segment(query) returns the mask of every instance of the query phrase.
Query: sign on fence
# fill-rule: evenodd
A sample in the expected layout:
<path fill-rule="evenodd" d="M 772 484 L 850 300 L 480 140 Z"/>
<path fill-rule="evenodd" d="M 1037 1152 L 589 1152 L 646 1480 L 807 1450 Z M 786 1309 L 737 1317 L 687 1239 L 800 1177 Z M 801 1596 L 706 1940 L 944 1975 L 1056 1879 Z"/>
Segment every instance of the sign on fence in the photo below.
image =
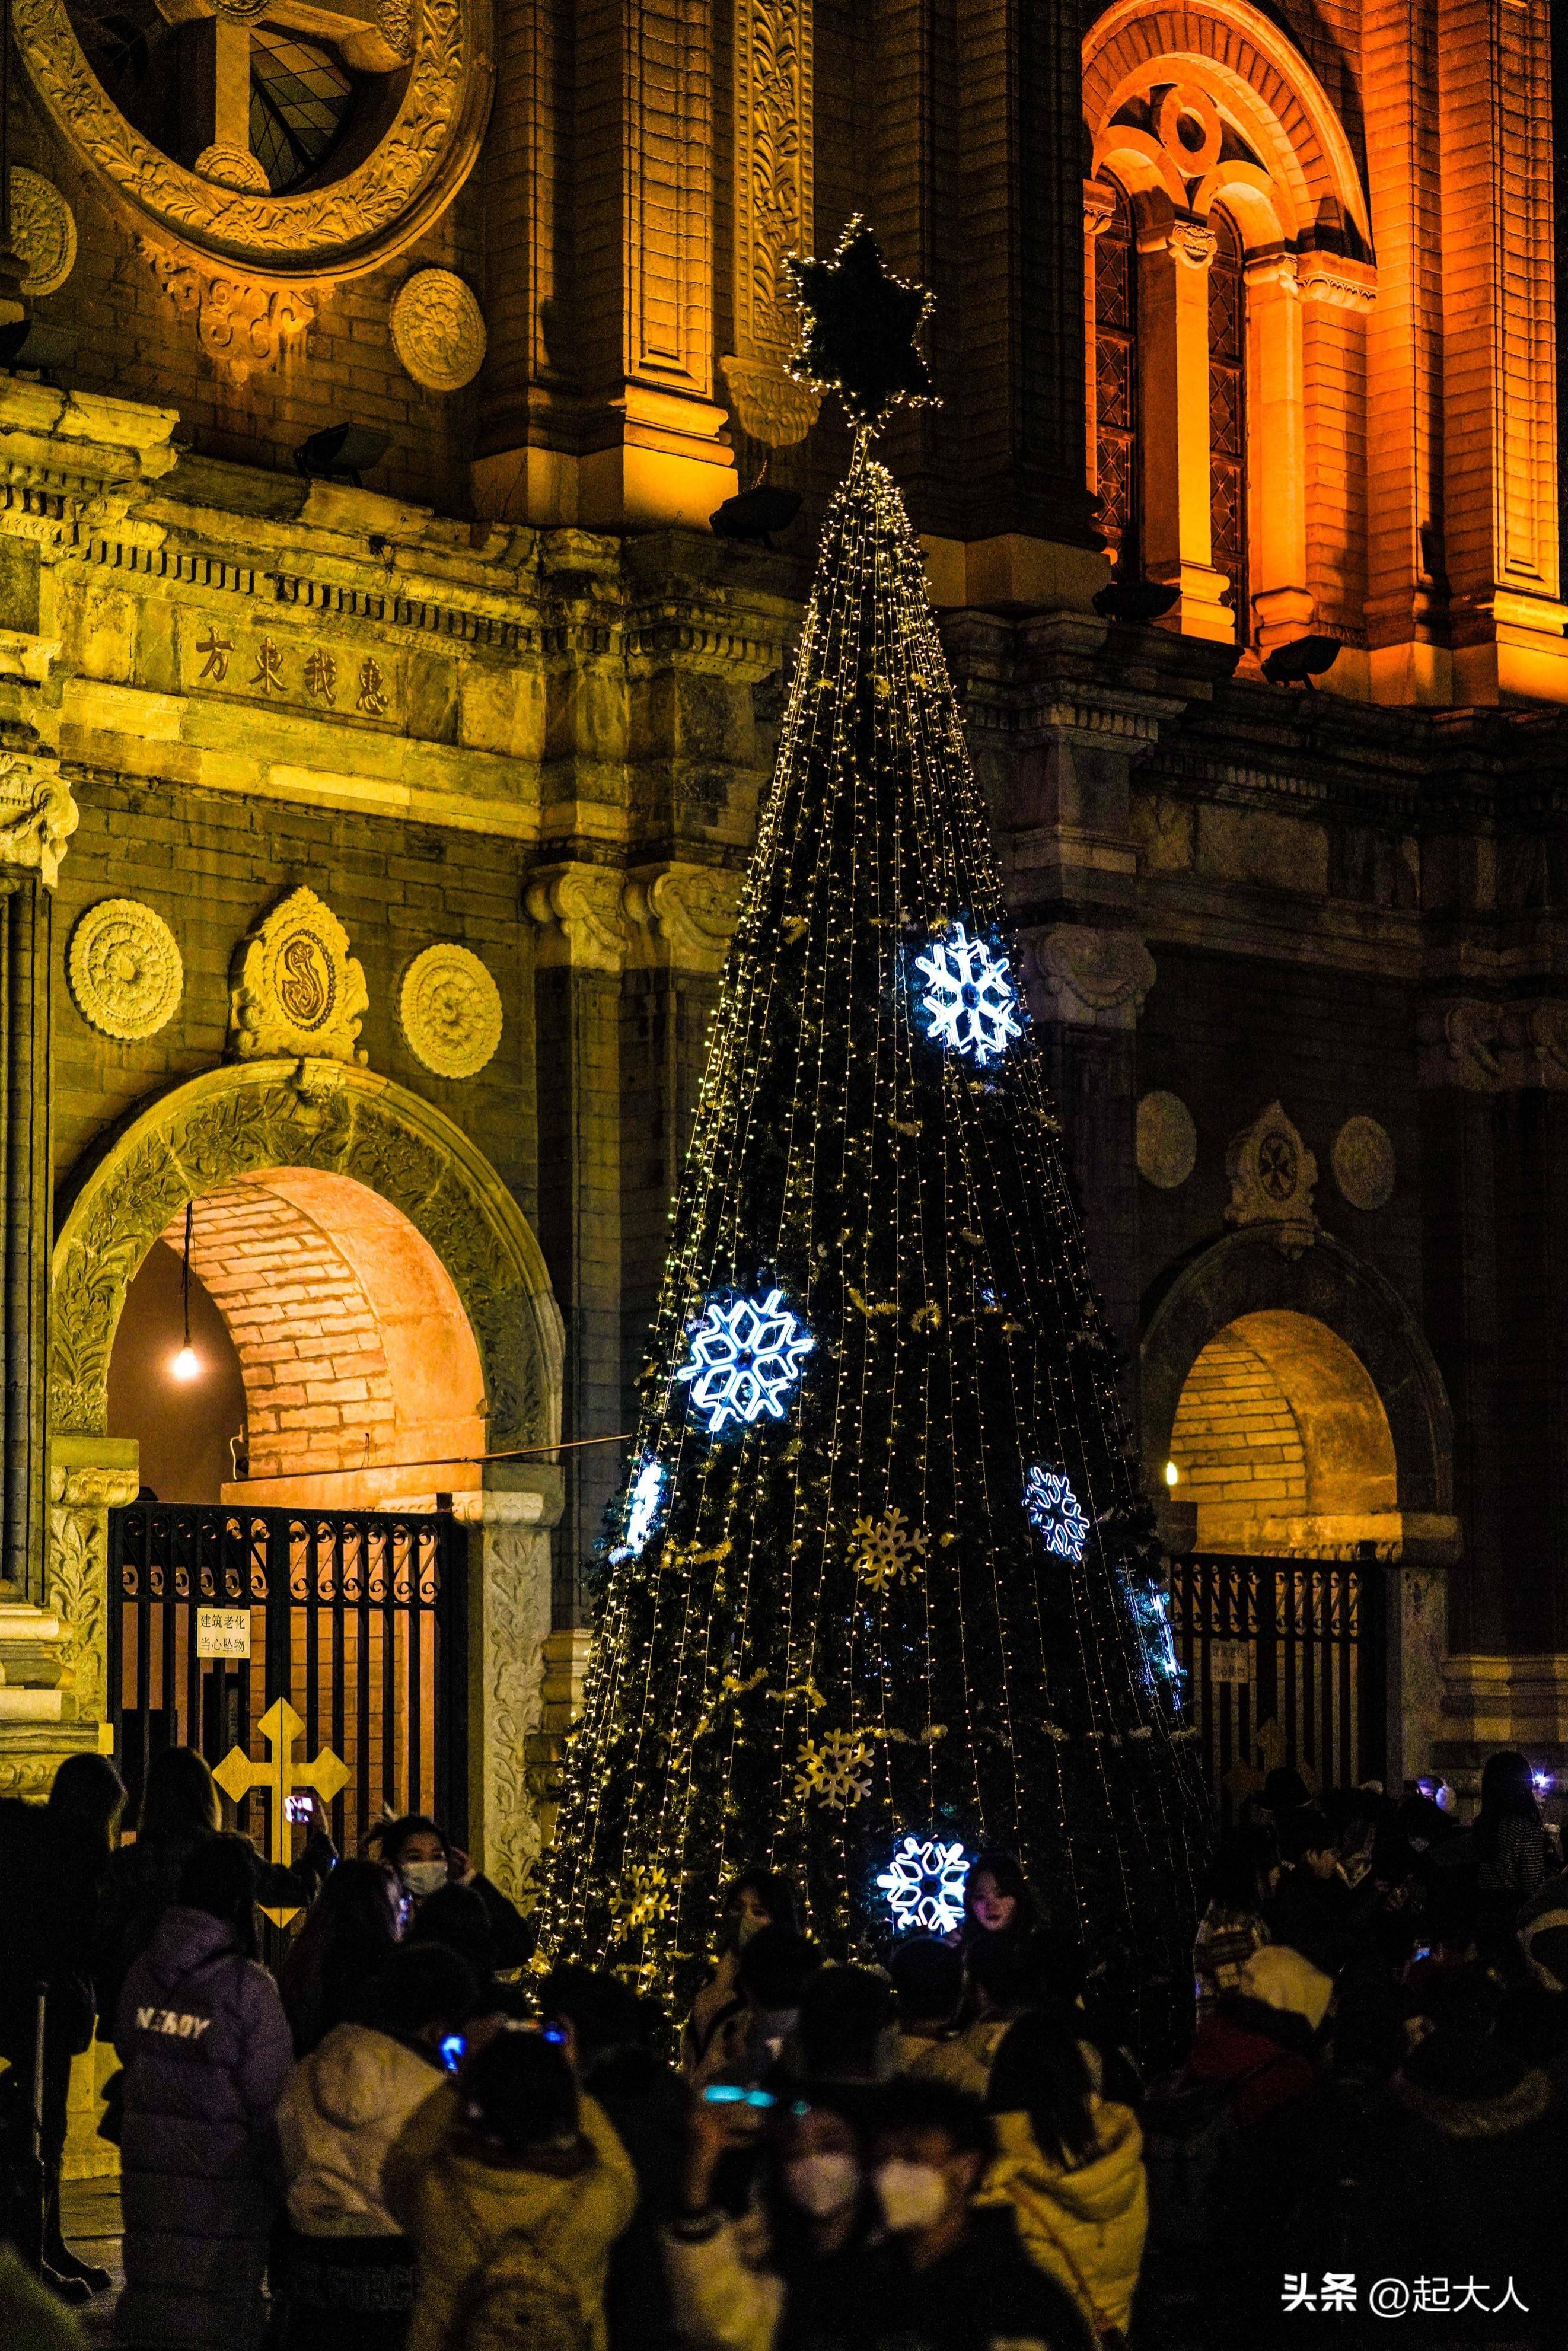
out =
<path fill-rule="evenodd" d="M 251 1653 L 251 1614 L 248 1608 L 232 1609 L 201 1608 L 197 1611 L 196 1652 L 199 1660 L 225 1659 L 249 1660 Z"/>

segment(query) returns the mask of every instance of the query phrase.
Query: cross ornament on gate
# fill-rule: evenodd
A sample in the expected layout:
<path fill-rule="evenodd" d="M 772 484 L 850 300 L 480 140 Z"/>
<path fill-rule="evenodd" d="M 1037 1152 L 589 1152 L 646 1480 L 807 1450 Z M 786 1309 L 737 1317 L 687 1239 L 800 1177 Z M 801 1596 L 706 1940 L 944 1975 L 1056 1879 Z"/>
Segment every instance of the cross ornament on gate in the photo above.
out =
<path fill-rule="evenodd" d="M 277 1865 L 289 1862 L 286 1798 L 301 1789 L 313 1790 L 324 1803 L 330 1802 L 350 1778 L 349 1768 L 330 1748 L 322 1748 L 310 1762 L 295 1762 L 291 1750 L 306 1726 L 287 1700 L 280 1698 L 261 1718 L 258 1729 L 270 1751 L 267 1761 L 255 1761 L 235 1745 L 213 1771 L 215 1783 L 236 1804 L 254 1790 L 269 1797 L 268 1860 Z M 277 1908 L 262 1906 L 265 1915 L 280 1928 L 298 1914 L 298 1906 Z"/>

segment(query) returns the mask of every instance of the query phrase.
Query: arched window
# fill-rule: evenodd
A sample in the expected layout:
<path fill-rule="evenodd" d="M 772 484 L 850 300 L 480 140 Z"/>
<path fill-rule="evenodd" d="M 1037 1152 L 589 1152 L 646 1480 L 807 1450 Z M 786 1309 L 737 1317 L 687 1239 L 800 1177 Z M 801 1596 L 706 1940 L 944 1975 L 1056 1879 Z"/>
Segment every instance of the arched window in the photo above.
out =
<path fill-rule="evenodd" d="M 1138 565 L 1138 510 L 1136 340 L 1136 258 L 1133 212 L 1129 198 L 1118 182 L 1110 181 L 1113 204 L 1093 241 L 1095 474 L 1100 506 L 1099 525 L 1111 555 L 1134 570 Z"/>
<path fill-rule="evenodd" d="M 1216 246 L 1208 274 L 1211 564 L 1230 581 L 1225 600 L 1235 614 L 1238 641 L 1245 646 L 1251 637 L 1248 579 L 1246 346 L 1244 256 L 1240 236 L 1227 213 L 1217 206 L 1210 218 Z"/>

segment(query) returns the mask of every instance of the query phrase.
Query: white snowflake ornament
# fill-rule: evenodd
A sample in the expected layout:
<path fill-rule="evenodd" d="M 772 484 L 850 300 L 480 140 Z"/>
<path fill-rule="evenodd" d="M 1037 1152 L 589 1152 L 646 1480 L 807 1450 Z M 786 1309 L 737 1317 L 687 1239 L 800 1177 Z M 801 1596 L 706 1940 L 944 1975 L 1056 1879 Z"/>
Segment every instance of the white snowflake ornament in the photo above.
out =
<path fill-rule="evenodd" d="M 655 1457 L 644 1458 L 628 1492 L 622 1541 L 609 1554 L 614 1563 L 638 1556 L 647 1545 L 661 1515 L 668 1473 Z"/>
<path fill-rule="evenodd" d="M 1007 957 L 995 953 L 983 938 L 971 938 L 960 919 L 932 943 L 926 954 L 915 959 L 915 967 L 926 983 L 917 998 L 930 1038 L 973 1059 L 981 1069 L 1002 1057 L 1011 1040 L 1024 1033 L 1018 1016 L 1019 998 Z"/>
<path fill-rule="evenodd" d="M 969 1862 L 963 1844 L 906 1834 L 894 1851 L 888 1869 L 877 1876 L 876 1885 L 886 1893 L 896 1932 L 918 1931 L 945 1937 L 963 1921 L 964 1892 Z"/>
<path fill-rule="evenodd" d="M 748 1426 L 763 1415 L 782 1420 L 789 1393 L 800 1381 L 804 1359 L 816 1344 L 811 1333 L 785 1304 L 783 1291 L 775 1286 L 763 1299 L 709 1299 L 699 1320 L 687 1331 L 691 1354 L 674 1374 L 677 1383 L 689 1383 L 693 1406 L 709 1435 L 721 1433 L 731 1419 Z"/>
<path fill-rule="evenodd" d="M 1030 1468 L 1025 1488 L 1024 1499 L 1027 1513 L 1051 1552 L 1076 1562 L 1081 1560 L 1091 1526 L 1067 1478 L 1062 1473 L 1040 1464 Z"/>

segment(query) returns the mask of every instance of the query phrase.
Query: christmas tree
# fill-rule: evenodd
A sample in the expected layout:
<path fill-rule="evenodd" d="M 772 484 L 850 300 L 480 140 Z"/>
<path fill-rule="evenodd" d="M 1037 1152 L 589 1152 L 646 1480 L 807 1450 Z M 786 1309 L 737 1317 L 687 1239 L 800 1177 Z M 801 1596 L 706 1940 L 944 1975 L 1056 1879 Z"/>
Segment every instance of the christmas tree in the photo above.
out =
<path fill-rule="evenodd" d="M 852 223 L 832 261 L 791 264 L 807 323 L 800 372 L 841 394 L 855 429 L 853 465 L 828 512 L 769 795 L 724 979 L 643 1384 L 641 1429 L 614 1522 L 581 1724 L 571 1740 L 542 1948 L 614 1966 L 679 2001 L 711 1941 L 722 1881 L 744 1865 L 790 1871 L 805 1893 L 809 1928 L 832 1949 L 873 1949 L 897 1928 L 954 1922 L 967 1859 L 984 1843 L 1017 1851 L 1058 1925 L 1130 1984 L 1189 1975 L 1193 1870 L 1207 1820 L 1185 1734 L 1152 1516 L 1140 1491 L 1038 1050 L 1017 987 L 987 827 L 908 517 L 871 438 L 893 403 L 928 396 L 915 336 L 926 298 L 888 276 L 870 233 Z"/>

